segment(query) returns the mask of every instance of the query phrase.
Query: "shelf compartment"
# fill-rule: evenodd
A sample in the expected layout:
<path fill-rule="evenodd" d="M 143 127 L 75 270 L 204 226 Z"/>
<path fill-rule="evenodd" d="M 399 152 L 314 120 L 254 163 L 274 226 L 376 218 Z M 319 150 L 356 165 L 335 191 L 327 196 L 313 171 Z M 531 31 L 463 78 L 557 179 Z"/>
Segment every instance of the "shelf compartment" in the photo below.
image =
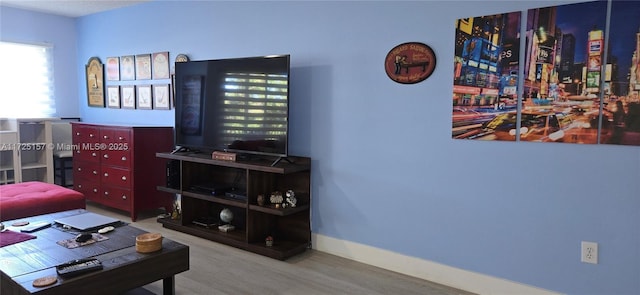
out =
<path fill-rule="evenodd" d="M 40 167 L 34 167 L 31 169 L 26 169 L 24 165 L 22 168 L 22 182 L 33 181 L 47 182 L 48 174 L 47 168 L 46 166 Z"/>
<path fill-rule="evenodd" d="M 189 162 L 199 163 L 217 166 L 245 169 L 273 173 L 284 174 L 310 170 L 310 162 L 309 158 L 299 157 L 289 157 L 293 163 L 289 163 L 285 161 L 281 161 L 277 166 L 270 166 L 274 159 L 253 159 L 245 160 L 241 159 L 237 161 L 227 161 L 215 160 L 211 158 L 211 154 L 195 153 L 184 152 L 182 153 L 157 153 L 156 156 L 160 158 L 179 160 Z"/>
<path fill-rule="evenodd" d="M 222 232 L 216 228 L 208 228 L 192 224 L 183 225 L 180 220 L 173 220 L 169 218 L 158 218 L 158 222 L 162 224 L 166 228 L 176 230 L 206 239 L 231 245 L 242 249 L 246 243 L 246 231 L 242 229 L 236 229 L 230 232 Z"/>
<path fill-rule="evenodd" d="M 279 216 L 286 216 L 309 210 L 309 205 L 307 204 L 303 204 L 305 205 L 299 205 L 294 208 L 276 208 L 272 206 L 274 205 L 265 206 L 253 205 L 249 205 L 249 209 L 251 210 Z"/>
<path fill-rule="evenodd" d="M 21 166 L 21 167 L 23 170 L 34 169 L 43 168 L 47 168 L 47 165 L 42 163 L 39 163 L 35 162 L 37 163 L 23 163 Z"/>
<path fill-rule="evenodd" d="M 309 242 L 300 242 L 284 240 L 275 240 L 273 246 L 267 247 L 264 241 L 253 243 L 249 243 L 247 246 L 247 250 L 252 251 L 252 252 L 280 260 L 284 260 L 288 258 L 304 252 L 311 247 Z"/>
<path fill-rule="evenodd" d="M 182 194 L 183 196 L 190 197 L 198 199 L 217 203 L 236 207 L 241 208 L 247 208 L 247 204 L 244 202 L 236 200 L 229 199 L 221 196 L 214 196 L 197 193 L 188 191 L 183 191 Z"/>
<path fill-rule="evenodd" d="M 163 186 L 157 186 L 157 190 L 170 193 L 173 194 L 181 194 L 182 192 L 181 190 L 177 189 L 175 189 Z"/>

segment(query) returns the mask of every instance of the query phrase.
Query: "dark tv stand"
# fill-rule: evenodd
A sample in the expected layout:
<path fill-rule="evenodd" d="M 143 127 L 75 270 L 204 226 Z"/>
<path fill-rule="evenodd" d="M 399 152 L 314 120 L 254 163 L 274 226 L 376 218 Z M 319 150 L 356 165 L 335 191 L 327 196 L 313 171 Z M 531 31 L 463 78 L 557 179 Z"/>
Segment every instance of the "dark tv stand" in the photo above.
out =
<path fill-rule="evenodd" d="M 291 156 L 286 161 L 295 163 L 281 163 L 275 167 L 270 166 L 273 160 L 263 158 L 243 159 L 239 161 L 226 161 L 214 160 L 209 153 L 196 154 L 190 153 L 155 153 L 159 161 L 179 161 L 180 187 L 157 186 L 158 191 L 181 194 L 180 204 L 181 214 L 177 217 L 159 217 L 158 221 L 163 227 L 242 249 L 272 258 L 283 260 L 303 252 L 311 247 L 311 158 Z M 270 204 L 270 193 L 277 191 L 283 193 L 289 190 L 294 190 L 297 201 L 296 207 L 283 207 Z M 224 231 L 216 227 L 221 211 L 228 208 L 233 214 L 232 225 L 236 228 L 230 231 Z M 201 191 L 197 189 L 200 184 L 214 184 L 218 187 L 231 187 L 235 189 L 221 194 L 212 194 L 210 190 Z M 266 241 L 267 237 L 273 237 L 273 245 L 267 246 Z M 259 201 L 258 195 L 265 196 L 265 202 Z M 203 218 L 215 222 L 202 222 Z"/>
<path fill-rule="evenodd" d="M 287 157 L 277 157 L 279 158 L 275 160 L 271 165 L 271 167 L 275 167 L 281 160 L 284 160 L 290 164 L 291 164 L 295 163 L 292 161 Z"/>

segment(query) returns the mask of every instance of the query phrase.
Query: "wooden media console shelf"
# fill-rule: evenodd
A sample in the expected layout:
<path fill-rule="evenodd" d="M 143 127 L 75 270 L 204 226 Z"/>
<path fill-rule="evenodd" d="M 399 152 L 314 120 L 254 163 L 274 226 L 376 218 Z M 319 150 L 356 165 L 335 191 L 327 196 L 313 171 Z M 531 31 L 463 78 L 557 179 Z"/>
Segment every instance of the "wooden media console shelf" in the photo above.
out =
<path fill-rule="evenodd" d="M 179 173 L 172 173 L 180 179 L 171 181 L 173 187 L 159 185 L 158 190 L 180 195 L 180 214 L 177 218 L 173 217 L 159 218 L 158 221 L 165 227 L 277 259 L 283 260 L 303 252 L 311 246 L 310 212 L 311 206 L 310 179 L 311 168 L 310 157 L 291 157 L 273 166 L 273 159 L 240 159 L 236 161 L 213 160 L 210 154 L 180 152 L 178 153 L 157 153 L 156 157 L 167 160 L 167 167 L 177 167 Z M 288 190 L 293 190 L 297 201 L 296 206 L 283 208 L 269 203 L 270 195 L 274 192 L 281 192 L 284 196 Z M 221 220 L 220 213 L 224 210 L 232 212 L 233 220 L 228 223 Z M 217 226 L 231 223 L 234 229 L 225 232 Z M 258 204 L 258 195 L 263 195 L 267 202 L 262 205 Z M 266 241 L 269 236 L 273 239 L 273 244 L 268 247 Z"/>

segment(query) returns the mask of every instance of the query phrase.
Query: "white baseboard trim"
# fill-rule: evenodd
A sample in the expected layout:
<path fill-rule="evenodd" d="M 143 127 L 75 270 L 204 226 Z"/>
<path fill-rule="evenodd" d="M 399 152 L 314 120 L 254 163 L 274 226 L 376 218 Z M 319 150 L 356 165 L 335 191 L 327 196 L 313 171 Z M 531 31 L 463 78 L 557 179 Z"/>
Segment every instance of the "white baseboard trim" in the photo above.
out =
<path fill-rule="evenodd" d="M 559 295 L 559 293 L 478 273 L 457 268 L 426 260 L 401 254 L 386 250 L 348 241 L 338 239 L 314 233 L 312 237 L 312 248 L 317 250 L 403 274 L 479 294 L 532 294 Z"/>

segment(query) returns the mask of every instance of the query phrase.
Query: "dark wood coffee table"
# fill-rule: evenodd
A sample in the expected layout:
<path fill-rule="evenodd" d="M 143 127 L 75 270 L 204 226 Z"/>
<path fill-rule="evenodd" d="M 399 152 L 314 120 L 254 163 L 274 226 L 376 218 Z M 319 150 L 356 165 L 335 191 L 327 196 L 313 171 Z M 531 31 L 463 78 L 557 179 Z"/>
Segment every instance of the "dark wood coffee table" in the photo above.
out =
<path fill-rule="evenodd" d="M 146 231 L 124 224 L 106 235 L 110 239 L 72 249 L 61 246 L 56 242 L 75 237 L 76 232 L 72 231 L 68 232 L 54 226 L 33 233 L 37 238 L 0 248 L 0 294 L 119 294 L 163 279 L 163 294 L 175 294 L 174 275 L 189 270 L 189 247 L 163 237 L 162 251 L 144 254 L 135 251 L 135 238 Z M 104 269 L 71 278 L 64 278 L 57 275 L 55 266 L 72 260 L 93 257 L 101 260 Z M 30 221 L 47 221 L 52 222 L 57 218 L 79 214 L 85 210 L 73 210 L 20 219 Z M 45 276 L 57 276 L 57 282 L 49 286 L 38 288 L 32 285 L 34 280 Z M 5 226 L 10 226 L 13 221 L 4 221 Z"/>

